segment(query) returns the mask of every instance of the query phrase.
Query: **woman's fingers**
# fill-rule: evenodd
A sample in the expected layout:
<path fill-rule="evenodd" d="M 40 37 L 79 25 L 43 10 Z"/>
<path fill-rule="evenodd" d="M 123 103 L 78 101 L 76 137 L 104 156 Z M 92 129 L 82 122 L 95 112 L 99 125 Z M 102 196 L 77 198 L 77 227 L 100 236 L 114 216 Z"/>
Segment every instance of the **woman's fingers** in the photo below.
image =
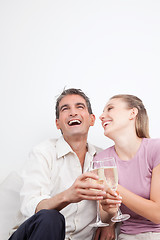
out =
<path fill-rule="evenodd" d="M 121 204 L 122 202 L 122 198 L 119 196 L 115 197 L 109 194 L 106 194 L 104 198 L 101 202 L 103 204 Z"/>

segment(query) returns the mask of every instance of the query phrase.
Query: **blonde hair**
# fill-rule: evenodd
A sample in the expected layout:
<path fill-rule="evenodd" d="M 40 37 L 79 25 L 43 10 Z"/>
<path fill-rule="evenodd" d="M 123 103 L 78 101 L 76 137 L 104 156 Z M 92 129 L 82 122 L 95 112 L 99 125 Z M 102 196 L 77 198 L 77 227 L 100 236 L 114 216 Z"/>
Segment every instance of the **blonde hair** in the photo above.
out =
<path fill-rule="evenodd" d="M 149 121 L 148 117 L 147 112 L 143 104 L 142 100 L 137 97 L 133 95 L 123 94 L 118 94 L 120 95 L 116 95 L 110 98 L 111 99 L 119 98 L 126 102 L 128 106 L 128 108 L 133 109 L 131 108 L 136 108 L 138 109 L 138 113 L 136 117 L 136 124 L 135 122 L 136 133 L 139 138 L 150 138 L 149 133 Z"/>

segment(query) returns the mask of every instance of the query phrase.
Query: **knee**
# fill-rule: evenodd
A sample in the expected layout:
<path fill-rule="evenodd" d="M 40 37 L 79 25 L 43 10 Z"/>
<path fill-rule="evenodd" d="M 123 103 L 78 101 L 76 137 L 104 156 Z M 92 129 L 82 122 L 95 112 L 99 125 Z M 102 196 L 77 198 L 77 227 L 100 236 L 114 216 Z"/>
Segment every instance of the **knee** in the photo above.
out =
<path fill-rule="evenodd" d="M 53 226 L 54 225 L 55 227 L 55 223 L 56 225 L 59 224 L 57 225 L 62 224 L 60 225 L 65 226 L 65 221 L 64 217 L 61 213 L 54 209 L 49 210 L 47 209 L 43 209 L 36 213 L 37 216 L 36 216 L 39 220 L 42 223 L 46 225 L 48 225 L 48 224 Z"/>

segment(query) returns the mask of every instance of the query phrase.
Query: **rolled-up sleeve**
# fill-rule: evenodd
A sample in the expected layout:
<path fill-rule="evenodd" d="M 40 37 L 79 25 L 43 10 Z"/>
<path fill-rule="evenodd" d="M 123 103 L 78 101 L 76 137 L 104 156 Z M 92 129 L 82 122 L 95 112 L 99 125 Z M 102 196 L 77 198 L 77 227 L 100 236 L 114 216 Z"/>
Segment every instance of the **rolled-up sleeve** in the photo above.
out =
<path fill-rule="evenodd" d="M 48 199 L 52 196 L 50 196 L 51 188 L 51 163 L 52 157 L 50 153 L 49 155 L 49 151 L 45 151 L 45 149 L 41 148 L 34 148 L 32 152 L 30 153 L 29 158 L 24 169 L 26 169 L 22 172 L 22 176 L 24 183 L 20 193 L 21 205 L 21 211 L 24 216 L 28 217 L 32 216 L 35 212 L 38 203 L 44 199 Z"/>

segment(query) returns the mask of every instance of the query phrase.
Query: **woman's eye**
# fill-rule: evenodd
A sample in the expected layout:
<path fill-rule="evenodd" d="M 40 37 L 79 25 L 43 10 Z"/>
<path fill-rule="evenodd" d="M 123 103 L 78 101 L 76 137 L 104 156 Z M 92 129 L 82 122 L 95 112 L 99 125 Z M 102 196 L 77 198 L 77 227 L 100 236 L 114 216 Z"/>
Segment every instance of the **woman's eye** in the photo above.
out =
<path fill-rule="evenodd" d="M 111 107 L 109 107 L 108 110 L 109 111 L 113 108 Z"/>

